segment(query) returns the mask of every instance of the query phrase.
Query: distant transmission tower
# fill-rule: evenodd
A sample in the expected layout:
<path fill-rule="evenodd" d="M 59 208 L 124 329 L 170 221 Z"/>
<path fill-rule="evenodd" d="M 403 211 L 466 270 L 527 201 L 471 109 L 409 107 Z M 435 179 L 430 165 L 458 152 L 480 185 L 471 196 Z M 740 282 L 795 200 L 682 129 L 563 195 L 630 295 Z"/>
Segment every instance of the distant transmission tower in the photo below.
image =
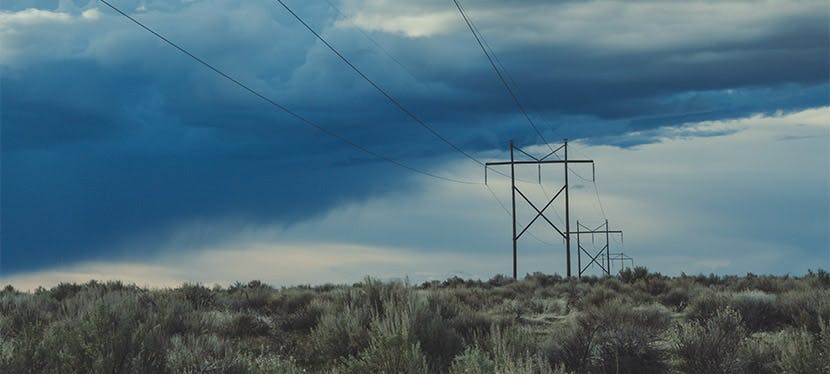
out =
<path fill-rule="evenodd" d="M 550 225 L 566 242 L 566 273 L 568 277 L 572 277 L 571 264 L 571 234 L 577 234 L 570 231 L 569 193 L 569 171 L 568 164 L 587 163 L 593 164 L 594 160 L 578 160 L 568 159 L 568 145 L 566 138 L 563 144 L 540 159 L 530 155 L 521 149 L 515 147 L 511 139 L 510 144 L 510 161 L 498 162 L 489 162 L 485 164 L 485 185 L 487 181 L 487 169 L 492 166 L 510 165 L 510 169 L 512 204 L 512 233 L 513 255 L 513 278 L 517 279 L 517 241 L 540 217 Z M 564 185 L 560 188 L 541 210 L 516 186 L 515 170 L 518 165 L 536 165 L 539 175 L 539 181 L 541 185 L 541 168 L 542 164 L 564 164 Z M 516 213 L 516 196 L 517 192 L 528 205 L 536 211 L 536 215 L 525 227 L 522 231 L 517 234 Z M 565 227 L 564 231 L 555 225 L 544 213 L 549 206 L 560 196 L 564 191 L 565 208 Z M 517 150 L 532 160 L 515 160 L 513 150 Z M 549 160 L 548 158 L 556 154 L 559 150 L 563 150 L 564 158 L 557 160 Z"/>
<path fill-rule="evenodd" d="M 607 218 L 604 223 L 592 229 L 582 224 L 577 221 L 577 231 L 572 234 L 577 234 L 578 260 L 578 276 L 581 277 L 588 269 L 593 264 L 597 264 L 601 269 L 605 275 L 611 275 L 610 239 L 610 234 L 619 234 L 622 242 L 623 231 L 619 230 L 609 230 L 609 224 Z M 593 240 L 596 234 L 604 234 L 605 243 L 603 247 L 595 254 L 590 253 L 587 249 L 582 246 L 580 239 L 580 235 L 591 235 Z M 582 257 L 583 251 L 590 261 L 583 267 L 582 264 Z"/>
<path fill-rule="evenodd" d="M 633 258 L 629 256 L 624 253 L 620 252 L 621 253 L 611 253 L 608 258 L 609 266 L 619 261 L 620 267 L 619 271 L 624 270 L 626 266 L 626 262 L 630 263 L 630 268 L 634 268 L 634 262 Z"/>

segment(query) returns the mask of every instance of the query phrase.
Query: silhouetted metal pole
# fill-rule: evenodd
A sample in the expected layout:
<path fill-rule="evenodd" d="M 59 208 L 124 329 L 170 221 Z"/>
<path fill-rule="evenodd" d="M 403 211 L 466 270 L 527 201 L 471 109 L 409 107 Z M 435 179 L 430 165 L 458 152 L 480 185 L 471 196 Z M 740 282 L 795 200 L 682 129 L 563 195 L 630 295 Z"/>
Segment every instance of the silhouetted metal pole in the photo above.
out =
<path fill-rule="evenodd" d="M 515 175 L 514 152 L 514 148 L 513 141 L 510 139 L 511 178 L 512 213 L 512 231 L 513 253 L 513 277 L 515 281 L 517 278 L 517 241 L 518 239 L 516 233 L 516 198 Z"/>
<path fill-rule="evenodd" d="M 565 181 L 565 213 L 566 235 L 566 251 L 567 273 L 567 277 L 572 277 L 571 264 L 570 236 L 569 215 L 569 202 L 568 161 L 567 139 L 564 139 L 564 159 Z"/>
<path fill-rule="evenodd" d="M 605 219 L 606 249 L 607 275 L 611 275 L 611 271 L 610 248 L 609 227 L 608 220 L 607 218 Z"/>
<path fill-rule="evenodd" d="M 581 279 L 581 268 L 582 270 L 581 263 L 581 253 L 580 232 L 580 225 L 578 220 L 576 221 L 577 229 L 577 239 L 578 269 L 579 270 L 578 275 Z"/>

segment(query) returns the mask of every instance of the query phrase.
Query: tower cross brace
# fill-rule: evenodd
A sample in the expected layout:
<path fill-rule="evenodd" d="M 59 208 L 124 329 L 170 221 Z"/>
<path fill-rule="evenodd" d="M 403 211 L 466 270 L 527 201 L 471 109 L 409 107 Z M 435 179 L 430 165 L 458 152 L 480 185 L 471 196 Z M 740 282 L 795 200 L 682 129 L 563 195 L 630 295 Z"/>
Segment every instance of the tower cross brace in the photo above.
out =
<path fill-rule="evenodd" d="M 510 161 L 498 162 L 486 162 L 485 167 L 485 185 L 487 181 L 487 169 L 492 166 L 510 165 L 511 192 L 512 206 L 512 232 L 513 266 L 513 279 L 517 278 L 517 241 L 540 217 L 552 227 L 566 241 L 566 273 L 568 277 L 572 277 L 571 262 L 571 235 L 576 233 L 570 231 L 569 186 L 569 171 L 568 164 L 576 164 L 589 163 L 593 165 L 594 161 L 586 159 L 568 159 L 568 141 L 564 139 L 563 144 L 543 157 L 539 158 L 532 156 L 520 148 L 516 148 L 512 140 L 510 142 Z M 541 166 L 548 164 L 564 164 L 564 185 L 547 203 L 541 210 L 516 186 L 515 168 L 521 165 L 536 165 L 539 172 L 539 183 L 541 183 Z M 564 231 L 555 225 L 545 214 L 546 209 L 564 192 L 565 205 L 565 226 Z M 516 193 L 537 213 L 521 232 L 517 234 L 516 219 Z M 516 160 L 514 156 L 515 149 L 533 160 Z M 564 155 L 562 159 L 554 160 L 548 158 L 556 154 L 559 150 L 563 150 Z"/>

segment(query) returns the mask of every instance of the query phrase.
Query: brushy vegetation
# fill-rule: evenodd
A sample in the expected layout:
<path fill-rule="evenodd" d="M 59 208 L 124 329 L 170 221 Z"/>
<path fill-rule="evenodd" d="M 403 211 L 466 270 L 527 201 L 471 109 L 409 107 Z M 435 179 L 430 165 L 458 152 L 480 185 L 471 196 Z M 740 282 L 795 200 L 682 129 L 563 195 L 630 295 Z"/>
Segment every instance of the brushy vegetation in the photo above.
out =
<path fill-rule="evenodd" d="M 830 274 L 820 270 L 801 277 L 777 276 L 694 276 L 666 277 L 637 267 L 613 277 L 570 279 L 536 273 L 517 281 L 500 275 L 484 282 L 456 278 L 417 285 L 368 279 L 356 284 L 276 289 L 257 281 L 210 288 L 190 283 L 174 289 L 146 289 L 117 282 L 60 285 L 26 294 L 8 286 L 0 292 L 0 373 L 301 373 L 779 373 L 830 373 Z"/>

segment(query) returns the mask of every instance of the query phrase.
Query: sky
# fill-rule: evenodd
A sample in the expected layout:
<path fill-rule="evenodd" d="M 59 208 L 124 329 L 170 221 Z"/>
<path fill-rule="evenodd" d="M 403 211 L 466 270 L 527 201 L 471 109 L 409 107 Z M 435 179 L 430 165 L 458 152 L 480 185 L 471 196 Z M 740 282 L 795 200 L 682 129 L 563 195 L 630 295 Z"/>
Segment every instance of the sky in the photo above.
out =
<path fill-rule="evenodd" d="M 505 167 L 490 169 L 486 186 L 481 162 L 509 159 L 509 140 L 538 158 L 569 138 L 569 158 L 594 159 L 595 167 L 575 165 L 570 172 L 570 219 L 595 227 L 605 221 L 626 235 L 611 240 L 610 251 L 627 253 L 636 263 L 665 274 L 736 273 L 804 274 L 808 269 L 830 269 L 830 6 L 824 1 L 461 1 L 524 112 L 516 105 L 452 1 L 284 0 L 285 4 L 395 102 L 371 86 L 276 1 L 109 1 L 116 7 L 263 97 L 234 84 L 98 1 L 5 0 L 0 9 L 0 282 L 22 288 L 93 279 L 119 279 L 155 287 L 173 286 L 184 281 L 221 284 L 258 279 L 277 285 L 355 282 L 366 275 L 419 281 L 454 276 L 484 278 L 512 272 L 510 189 Z M 538 220 L 519 241 L 518 273 L 565 273 L 565 245 L 551 228 Z M 562 165 L 547 165 L 540 170 L 520 166 L 518 187 L 539 207 L 563 185 Z M 519 200 L 516 215 L 521 229 L 535 214 Z M 565 206 L 557 199 L 548 215 L 561 229 Z M 584 236 L 588 253 L 604 246 L 604 238 Z M 316 129 L 277 107 L 282 106 L 324 130 Z"/>

